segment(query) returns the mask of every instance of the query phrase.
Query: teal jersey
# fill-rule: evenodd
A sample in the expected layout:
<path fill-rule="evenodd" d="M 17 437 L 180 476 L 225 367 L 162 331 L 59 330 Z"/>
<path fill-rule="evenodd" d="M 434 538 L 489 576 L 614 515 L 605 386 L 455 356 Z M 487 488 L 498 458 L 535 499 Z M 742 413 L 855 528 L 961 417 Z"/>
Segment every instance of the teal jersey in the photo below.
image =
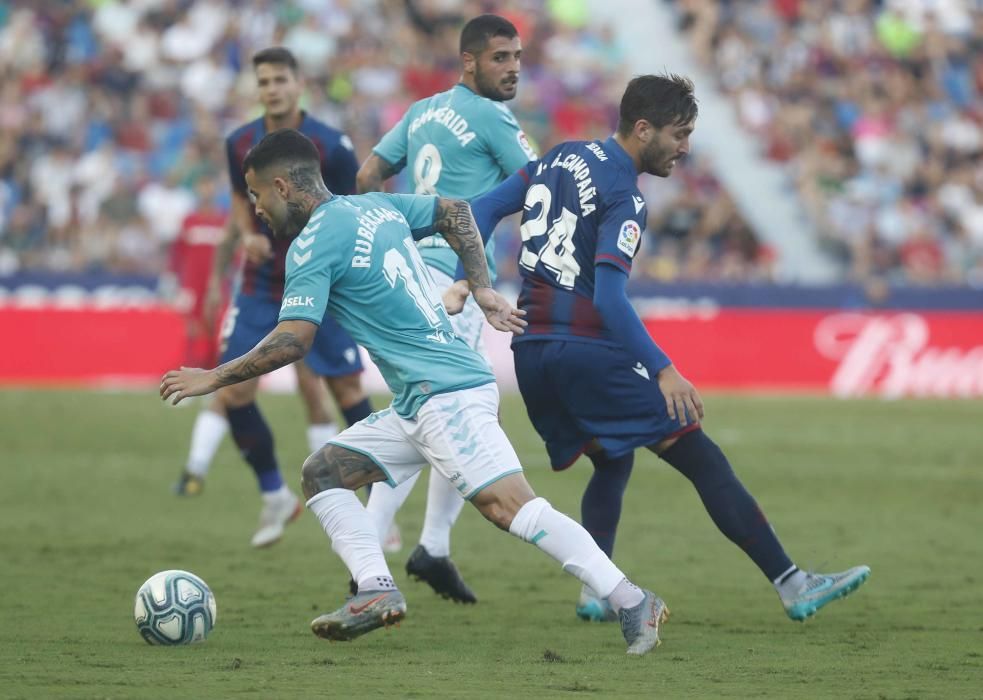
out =
<path fill-rule="evenodd" d="M 400 171 L 410 164 L 412 186 L 416 194 L 471 200 L 487 192 L 536 157 L 516 119 L 506 105 L 478 95 L 461 83 L 450 89 L 414 103 L 399 122 L 381 140 L 372 151 Z M 458 259 L 441 235 L 436 235 L 420 241 L 419 246 L 426 262 L 450 275 L 454 274 Z M 486 252 L 494 276 L 493 244 L 489 242 Z"/>
<path fill-rule="evenodd" d="M 414 242 L 433 233 L 436 197 L 371 193 L 362 195 L 333 197 L 313 211 L 308 223 L 291 244 L 286 256 L 286 284 L 279 317 L 280 321 L 301 319 L 319 324 L 328 311 L 353 338 L 368 351 L 394 395 L 393 407 L 400 416 L 411 420 L 430 396 L 483 385 L 494 381 L 494 376 L 481 356 L 455 335 L 438 293 Z"/>

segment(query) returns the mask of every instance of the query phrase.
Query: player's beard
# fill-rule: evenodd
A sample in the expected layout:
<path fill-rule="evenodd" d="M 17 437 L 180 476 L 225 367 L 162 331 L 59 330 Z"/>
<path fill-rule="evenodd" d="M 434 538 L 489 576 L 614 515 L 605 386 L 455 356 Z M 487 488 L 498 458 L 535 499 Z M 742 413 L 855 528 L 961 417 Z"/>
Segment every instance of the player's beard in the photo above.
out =
<path fill-rule="evenodd" d="M 643 153 L 644 172 L 660 177 L 668 177 L 671 173 L 673 156 L 669 149 L 662 148 L 657 141 L 653 141 L 646 148 Z"/>
<path fill-rule="evenodd" d="M 305 227 L 309 219 L 310 213 L 306 212 L 300 203 L 288 201 L 285 204 L 285 216 L 281 219 L 270 215 L 267 220 L 267 224 L 273 233 L 274 237 L 281 238 L 293 238 Z"/>
<path fill-rule="evenodd" d="M 481 96 L 485 97 L 494 101 L 507 101 L 514 98 L 518 82 L 518 78 L 516 75 L 516 81 L 513 88 L 510 84 L 511 91 L 506 92 L 506 87 L 502 84 L 501 80 L 495 81 L 485 74 L 478 68 L 475 73 L 475 83 Z"/>
<path fill-rule="evenodd" d="M 287 238 L 294 238 L 307 224 L 310 217 L 310 212 L 305 210 L 299 202 L 287 201 L 286 206 L 287 215 L 281 233 L 275 231 L 275 235 L 281 235 Z"/>

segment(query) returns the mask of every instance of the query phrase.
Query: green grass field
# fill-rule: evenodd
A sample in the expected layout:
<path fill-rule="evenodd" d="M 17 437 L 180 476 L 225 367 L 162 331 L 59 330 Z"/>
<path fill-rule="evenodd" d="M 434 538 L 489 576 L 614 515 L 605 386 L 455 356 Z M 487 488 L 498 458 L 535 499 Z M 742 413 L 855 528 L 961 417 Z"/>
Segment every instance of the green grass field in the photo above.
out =
<path fill-rule="evenodd" d="M 801 625 L 786 619 L 774 592 L 743 554 L 717 533 L 687 481 L 651 455 L 639 453 L 615 558 L 633 579 L 658 591 L 673 610 L 660 649 L 644 658 L 627 658 L 617 625 L 583 624 L 572 615 L 579 584 L 536 549 L 494 529 L 468 508 L 454 533 L 455 560 L 482 601 L 475 607 L 453 606 L 402 574 L 407 549 L 390 561 L 409 602 L 408 618 L 399 629 L 379 631 L 349 644 L 329 644 L 309 633 L 309 619 L 342 603 L 348 577 L 313 516 L 305 514 L 273 549 L 252 552 L 248 544 L 259 509 L 253 478 L 228 443 L 222 447 L 203 496 L 181 501 L 168 492 L 184 458 L 195 409 L 164 407 L 152 394 L 5 390 L 0 395 L 2 586 L 0 597 L 0 698 L 357 698 L 370 697 L 955 698 L 983 697 L 983 561 L 979 541 L 983 527 L 983 410 L 979 402 L 894 402 L 709 396 L 706 429 L 722 445 L 799 565 L 832 571 L 867 562 L 873 576 L 859 592 Z M 218 625 L 204 644 L 177 648 L 148 647 L 138 635 L 132 620 L 133 594 L 150 573 L 167 568 L 190 569 L 210 583 L 218 602 Z M 584 460 L 564 474 L 549 473 L 544 453 L 516 397 L 503 405 L 504 421 L 536 490 L 575 518 L 589 466 Z M 283 468 L 295 485 L 306 452 L 300 404 L 293 397 L 267 396 L 262 402 L 274 426 Z M 421 525 L 425 489 L 419 486 L 398 519 L 410 544 Z"/>

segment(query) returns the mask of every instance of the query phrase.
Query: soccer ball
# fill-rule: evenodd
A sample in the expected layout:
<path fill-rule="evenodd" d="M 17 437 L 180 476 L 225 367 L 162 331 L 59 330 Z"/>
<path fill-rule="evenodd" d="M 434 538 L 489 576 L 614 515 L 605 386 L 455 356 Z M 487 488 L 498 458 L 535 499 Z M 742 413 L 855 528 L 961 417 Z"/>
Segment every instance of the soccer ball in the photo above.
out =
<path fill-rule="evenodd" d="M 149 645 L 169 645 L 188 644 L 204 640 L 211 630 L 216 620 L 216 602 L 211 590 L 203 580 L 190 572 L 179 570 L 166 570 L 153 575 L 140 587 L 136 595 L 134 614 L 136 625 L 141 635 Z"/>

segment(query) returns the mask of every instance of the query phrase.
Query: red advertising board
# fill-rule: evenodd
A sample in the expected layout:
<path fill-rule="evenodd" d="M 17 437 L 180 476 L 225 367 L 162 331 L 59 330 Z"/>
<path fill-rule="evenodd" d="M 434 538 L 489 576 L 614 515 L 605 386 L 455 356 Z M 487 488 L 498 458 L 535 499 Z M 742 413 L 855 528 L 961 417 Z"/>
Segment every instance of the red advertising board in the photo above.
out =
<path fill-rule="evenodd" d="M 163 373 L 181 363 L 185 350 L 184 319 L 171 307 L 155 306 L 147 308 L 132 309 L 83 307 L 76 309 L 49 307 L 28 308 L 0 307 L 0 382 L 24 384 L 98 384 L 141 383 L 158 380 Z"/>
<path fill-rule="evenodd" d="M 983 312 L 849 312 L 810 310 L 721 309 L 683 317 L 645 319 L 649 331 L 687 377 L 701 389 L 821 392 L 845 397 L 861 395 L 983 397 Z M 3 341 L 0 351 L 0 383 L 154 383 L 165 370 L 182 364 L 185 348 L 182 316 L 166 306 L 135 310 L 0 307 L 0 325 Z M 486 336 L 494 364 L 505 387 L 514 384 L 507 336 L 488 330 Z M 376 372 L 365 375 L 371 388 L 375 389 Z"/>
<path fill-rule="evenodd" d="M 880 395 L 886 397 L 915 396 L 983 396 L 983 313 L 949 312 L 909 312 L 861 313 L 807 310 L 744 310 L 726 309 L 702 318 L 662 320 L 646 319 L 646 327 L 689 379 L 703 388 L 828 392 L 838 396 Z"/>

